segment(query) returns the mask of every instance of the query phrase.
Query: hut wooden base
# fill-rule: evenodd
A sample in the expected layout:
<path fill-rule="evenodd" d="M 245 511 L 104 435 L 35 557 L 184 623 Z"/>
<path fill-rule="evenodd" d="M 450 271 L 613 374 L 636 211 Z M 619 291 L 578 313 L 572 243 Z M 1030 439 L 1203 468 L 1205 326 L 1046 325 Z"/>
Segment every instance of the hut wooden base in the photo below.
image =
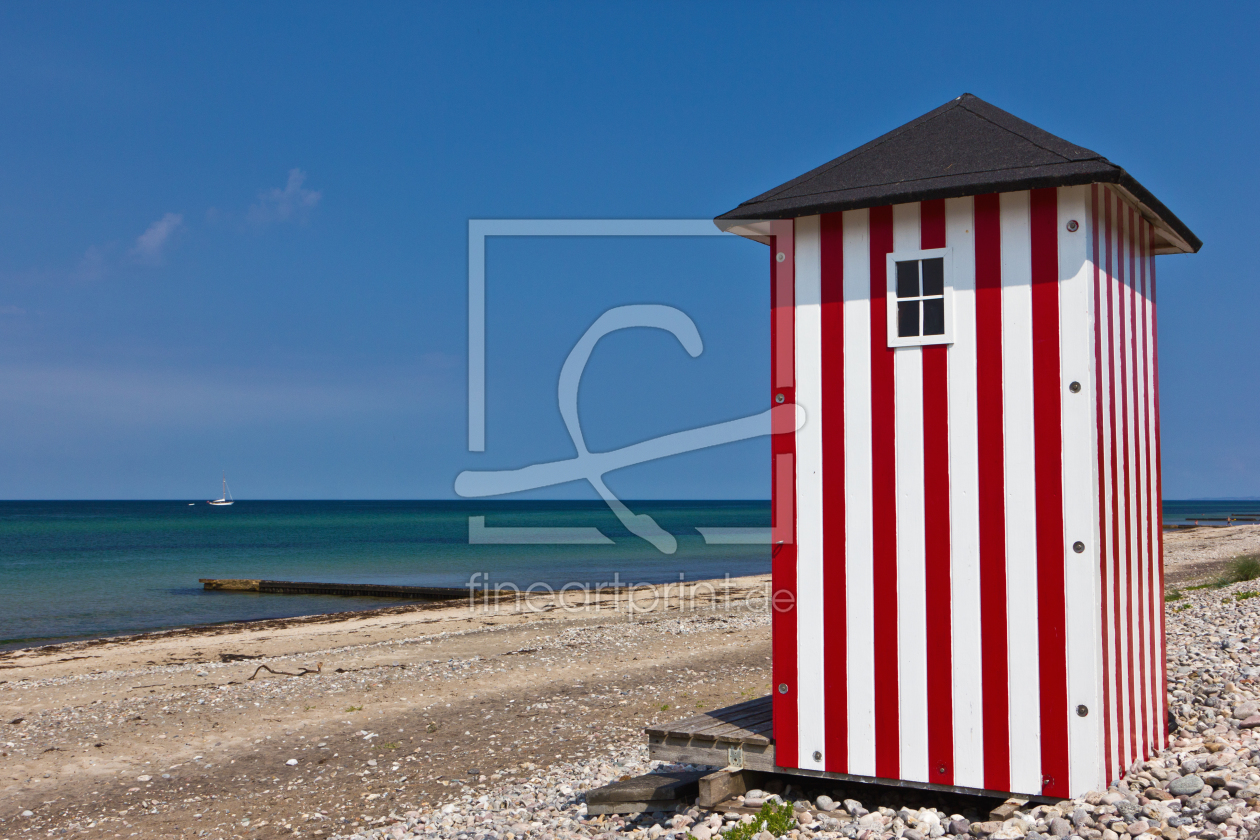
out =
<path fill-rule="evenodd" d="M 802 769 L 778 767 L 775 762 L 772 717 L 772 698 L 767 695 L 746 702 L 673 722 L 647 728 L 650 759 L 664 761 L 829 780 L 991 797 L 1004 800 L 1012 796 L 1011 792 Z M 1018 801 L 1055 802 L 1057 798 L 1020 795 Z"/>

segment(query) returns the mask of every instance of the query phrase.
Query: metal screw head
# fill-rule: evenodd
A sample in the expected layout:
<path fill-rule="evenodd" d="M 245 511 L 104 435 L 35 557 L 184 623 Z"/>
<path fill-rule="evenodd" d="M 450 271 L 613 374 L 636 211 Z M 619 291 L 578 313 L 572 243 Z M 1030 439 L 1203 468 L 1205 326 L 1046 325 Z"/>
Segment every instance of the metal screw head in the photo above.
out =
<path fill-rule="evenodd" d="M 938 767 L 938 773 L 941 774 L 945 774 L 946 772 L 946 768 L 943 764 Z"/>
<path fill-rule="evenodd" d="M 1083 704 L 1076 706 L 1076 712 L 1078 716 L 1083 717 L 1087 716 L 1089 712 L 1088 707 Z"/>
<path fill-rule="evenodd" d="M 1069 389 L 1071 393 L 1079 393 L 1081 390 L 1081 385 L 1078 381 L 1074 381 L 1069 384 Z"/>
<path fill-rule="evenodd" d="M 781 393 L 777 393 L 774 398 L 776 403 L 781 404 L 785 402 L 785 396 Z"/>
<path fill-rule="evenodd" d="M 1079 228 L 1079 223 L 1074 219 L 1068 221 L 1066 227 L 1069 232 L 1076 232 Z"/>
<path fill-rule="evenodd" d="M 783 252 L 778 252 L 776 255 L 776 261 L 781 263 L 785 261 L 787 255 Z"/>
<path fill-rule="evenodd" d="M 821 751 L 813 751 L 813 760 L 817 762 L 817 761 L 821 761 L 823 756 Z"/>
<path fill-rule="evenodd" d="M 780 683 L 778 687 L 779 694 L 788 694 L 788 685 L 785 683 Z"/>
<path fill-rule="evenodd" d="M 1085 544 L 1081 541 L 1075 541 L 1072 546 L 1074 552 L 1079 554 L 1085 552 Z"/>

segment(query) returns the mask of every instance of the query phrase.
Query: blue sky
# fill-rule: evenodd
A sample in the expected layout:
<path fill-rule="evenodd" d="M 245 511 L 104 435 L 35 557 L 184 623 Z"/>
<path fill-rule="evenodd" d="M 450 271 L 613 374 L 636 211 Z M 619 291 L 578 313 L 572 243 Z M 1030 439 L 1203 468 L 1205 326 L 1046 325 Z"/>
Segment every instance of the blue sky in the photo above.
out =
<path fill-rule="evenodd" d="M 449 498 L 460 469 L 516 466 L 573 455 L 556 406 L 556 377 L 570 346 L 603 310 L 624 303 L 665 303 L 688 312 L 704 337 L 705 352 L 693 360 L 664 332 L 634 331 L 605 339 L 586 370 L 581 399 L 583 428 L 594 450 L 762 411 L 769 391 L 765 248 L 736 238 L 671 240 L 493 240 L 488 253 L 487 452 L 466 452 L 466 234 L 468 218 L 708 218 L 968 91 L 1123 165 L 1185 220 L 1207 244 L 1199 255 L 1159 258 L 1165 496 L 1260 496 L 1260 391 L 1251 384 L 1260 295 L 1256 267 L 1258 94 L 1251 39 L 1260 22 L 1255 6 L 1160 4 L 781 4 L 721 3 L 601 4 L 9 4 L 0 7 L 0 401 L 0 498 L 209 498 L 225 468 L 240 498 Z M 609 478 L 624 498 L 766 498 L 769 448 L 762 439 L 630 468 Z M 592 498 L 586 485 L 550 490 L 550 496 Z"/>

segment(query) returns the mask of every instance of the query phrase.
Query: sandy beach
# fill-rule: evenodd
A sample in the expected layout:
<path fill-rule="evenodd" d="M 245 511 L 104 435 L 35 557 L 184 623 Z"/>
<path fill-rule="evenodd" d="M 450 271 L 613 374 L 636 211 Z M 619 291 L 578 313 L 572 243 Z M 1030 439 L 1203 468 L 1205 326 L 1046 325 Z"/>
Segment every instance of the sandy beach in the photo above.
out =
<path fill-rule="evenodd" d="M 11 651 L 0 654 L 0 835 L 67 829 L 102 836 L 172 837 L 185 835 L 271 837 L 298 833 L 322 836 L 437 801 L 455 779 L 482 784 L 597 753 L 611 744 L 640 740 L 644 725 L 678 717 L 679 711 L 721 706 L 768 691 L 769 631 L 761 597 L 769 576 L 685 587 L 657 587 L 658 600 L 641 589 L 633 615 L 622 598 L 606 595 L 581 607 L 576 593 L 562 606 L 544 597 L 525 604 L 392 607 L 373 611 L 182 630 Z M 259 671 L 261 665 L 280 672 L 314 671 L 298 678 Z"/>
<path fill-rule="evenodd" d="M 54 832 L 106 837 L 258 837 L 347 835 L 429 813 L 459 794 L 473 803 L 508 784 L 542 793 L 562 767 L 571 775 L 555 789 L 569 789 L 643 771 L 643 727 L 768 693 L 770 637 L 763 576 L 681 590 L 659 588 L 633 612 L 620 596 L 500 605 L 420 605 L 344 614 L 187 629 L 0 653 L 0 839 Z M 1164 537 L 1169 588 L 1209 577 L 1233 557 L 1260 549 L 1260 525 L 1173 532 Z M 556 808 L 557 820 L 579 826 L 582 816 Z M 576 766 L 590 777 L 572 778 Z"/>

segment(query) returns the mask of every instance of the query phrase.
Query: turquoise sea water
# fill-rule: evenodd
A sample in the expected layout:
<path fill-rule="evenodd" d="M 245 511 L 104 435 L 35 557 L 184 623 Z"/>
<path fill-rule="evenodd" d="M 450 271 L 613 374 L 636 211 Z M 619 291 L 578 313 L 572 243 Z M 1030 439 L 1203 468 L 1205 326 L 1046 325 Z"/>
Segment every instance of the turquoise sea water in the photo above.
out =
<path fill-rule="evenodd" d="M 366 609 L 392 604 L 385 599 L 205 592 L 197 580 L 203 577 L 464 586 L 475 572 L 487 573 L 493 583 L 533 584 L 597 583 L 614 580 L 635 583 L 757 574 L 769 571 L 769 546 L 706 546 L 695 527 L 753 527 L 770 525 L 769 502 L 628 502 L 634 512 L 649 514 L 678 538 L 678 552 L 667 556 L 626 531 L 602 502 L 425 502 L 241 501 L 230 507 L 211 507 L 202 502 L 0 502 L 0 648 L 197 624 Z M 468 545 L 468 516 L 485 516 L 486 527 L 599 527 L 615 544 L 590 546 Z"/>
<path fill-rule="evenodd" d="M 769 502 L 630 502 L 633 511 L 650 514 L 679 540 L 678 552 L 667 556 L 625 531 L 601 502 L 381 502 L 241 501 L 229 508 L 164 500 L 160 502 L 0 502 L 0 648 L 198 624 L 366 609 L 393 603 L 383 599 L 204 592 L 197 580 L 202 577 L 465 586 L 476 571 L 488 575 L 492 583 L 533 584 L 598 583 L 617 579 L 629 583 L 716 578 L 769 572 L 770 556 L 767 546 L 706 546 L 695 527 L 762 527 L 770 525 Z M 615 541 L 609 546 L 468 545 L 468 516 L 486 516 L 486 526 L 596 526 Z M 1223 524 L 1228 515 L 1260 518 L 1260 501 L 1165 501 L 1165 523 Z"/>

